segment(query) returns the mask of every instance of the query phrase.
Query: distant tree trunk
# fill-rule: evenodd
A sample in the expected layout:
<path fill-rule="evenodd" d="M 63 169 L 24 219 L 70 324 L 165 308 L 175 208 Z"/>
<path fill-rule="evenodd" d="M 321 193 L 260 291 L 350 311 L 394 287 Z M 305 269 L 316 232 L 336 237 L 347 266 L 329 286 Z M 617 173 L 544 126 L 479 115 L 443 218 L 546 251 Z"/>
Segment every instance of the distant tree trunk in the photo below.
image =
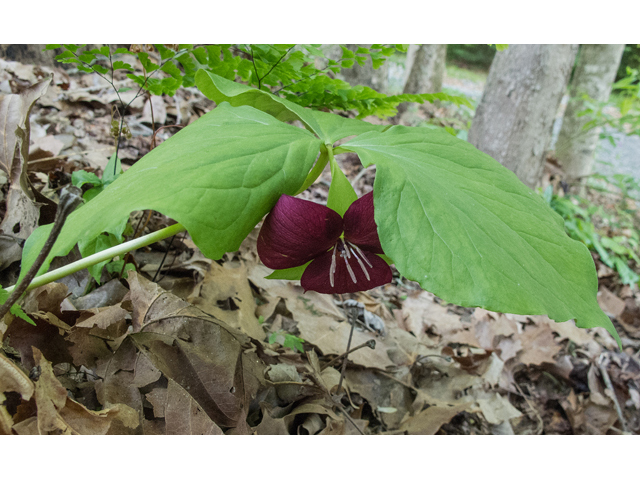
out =
<path fill-rule="evenodd" d="M 24 64 L 33 64 L 53 67 L 55 63 L 54 58 L 55 54 L 61 53 L 63 51 L 58 49 L 54 52 L 48 51 L 43 51 L 46 45 L 44 44 L 0 44 L 0 58 L 3 58 L 9 61 L 17 61 Z"/>
<path fill-rule="evenodd" d="M 580 47 L 576 66 L 571 84 L 570 101 L 565 112 L 561 129 L 556 146 L 556 154 L 570 181 L 591 174 L 595 150 L 598 143 L 600 128 L 593 128 L 585 132 L 582 127 L 594 118 L 588 115 L 578 116 L 586 107 L 581 97 L 585 94 L 597 101 L 604 102 L 608 100 L 615 77 L 624 49 L 625 44 L 585 44 Z"/>
<path fill-rule="evenodd" d="M 545 152 L 551 136 L 554 117 L 566 88 L 577 50 L 577 45 L 510 45 L 506 50 L 497 53 L 492 63 L 483 95 L 472 123 L 468 138 L 470 142 L 514 172 L 523 183 L 533 189 L 541 179 Z"/>
<path fill-rule="evenodd" d="M 342 70 L 341 74 L 348 83 L 352 86 L 363 85 L 382 93 L 386 93 L 388 84 L 388 67 L 387 62 L 377 69 L 374 69 L 370 58 L 368 58 L 364 66 L 360 66 L 356 61 L 352 68 Z M 346 44 L 346 47 L 355 52 L 359 46 L 370 48 L 372 44 Z"/>
<path fill-rule="evenodd" d="M 405 80 L 403 93 L 415 94 L 424 93 L 436 93 L 441 91 L 445 72 L 446 50 L 446 44 L 424 44 L 420 45 L 410 45 L 407 53 L 407 57 L 405 65 Z M 397 119 L 407 110 L 409 103 L 402 103 L 398 107 Z"/>
<path fill-rule="evenodd" d="M 415 54 L 410 62 L 410 70 L 404 86 L 403 93 L 417 94 L 422 93 L 435 93 L 441 91 L 445 72 L 446 48 L 446 44 L 423 44 L 415 48 Z"/>

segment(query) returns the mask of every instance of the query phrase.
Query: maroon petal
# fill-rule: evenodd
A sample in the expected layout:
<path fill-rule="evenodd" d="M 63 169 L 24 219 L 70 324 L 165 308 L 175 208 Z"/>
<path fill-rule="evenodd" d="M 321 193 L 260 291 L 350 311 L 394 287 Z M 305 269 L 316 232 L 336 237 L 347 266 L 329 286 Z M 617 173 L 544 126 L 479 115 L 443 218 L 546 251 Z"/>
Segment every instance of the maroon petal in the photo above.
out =
<path fill-rule="evenodd" d="M 374 218 L 374 213 L 373 192 L 370 192 L 352 203 L 344 216 L 344 236 L 346 240 L 370 251 L 381 254 L 384 253 L 380 243 Z"/>
<path fill-rule="evenodd" d="M 331 248 L 336 242 L 341 234 L 343 222 L 339 214 L 325 206 L 309 201 L 292 197 L 287 195 L 282 195 L 263 223 L 257 242 L 257 249 L 261 260 L 268 267 L 274 269 L 285 269 L 302 265 Z"/>
<path fill-rule="evenodd" d="M 328 294 L 349 293 L 368 290 L 392 281 L 392 271 L 385 261 L 373 253 L 365 251 L 357 252 L 358 256 L 362 253 L 370 263 L 363 262 L 370 278 L 367 279 L 363 269 L 353 254 L 347 260 L 356 280 L 355 284 L 346 263 L 340 251 L 336 252 L 336 264 L 333 287 L 331 284 L 330 275 L 333 254 L 333 250 L 321 255 L 311 262 L 302 275 L 301 284 L 304 289 Z"/>

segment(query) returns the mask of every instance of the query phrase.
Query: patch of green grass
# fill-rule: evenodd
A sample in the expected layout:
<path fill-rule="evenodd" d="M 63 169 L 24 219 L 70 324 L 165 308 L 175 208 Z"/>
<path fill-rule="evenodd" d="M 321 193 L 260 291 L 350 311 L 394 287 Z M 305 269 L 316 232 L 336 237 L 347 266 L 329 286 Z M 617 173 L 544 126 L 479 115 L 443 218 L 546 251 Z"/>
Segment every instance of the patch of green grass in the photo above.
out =
<path fill-rule="evenodd" d="M 446 77 L 462 80 L 467 80 L 471 81 L 475 83 L 486 83 L 488 71 L 478 70 L 472 70 L 459 67 L 451 64 L 446 64 Z"/>

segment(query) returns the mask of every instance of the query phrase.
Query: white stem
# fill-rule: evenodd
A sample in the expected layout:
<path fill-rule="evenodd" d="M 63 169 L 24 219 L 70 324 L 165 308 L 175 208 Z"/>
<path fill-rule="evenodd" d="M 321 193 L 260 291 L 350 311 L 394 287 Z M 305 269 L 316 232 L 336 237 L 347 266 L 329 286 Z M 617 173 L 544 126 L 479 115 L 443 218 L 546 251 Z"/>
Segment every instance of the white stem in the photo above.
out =
<path fill-rule="evenodd" d="M 186 230 L 181 224 L 175 224 L 147 235 L 132 240 L 99 252 L 65 266 L 36 277 L 33 280 L 27 288 L 27 291 L 54 281 L 93 265 L 112 258 L 123 255 L 129 252 L 151 244 Z M 10 293 L 16 286 L 11 286 L 5 290 Z"/>

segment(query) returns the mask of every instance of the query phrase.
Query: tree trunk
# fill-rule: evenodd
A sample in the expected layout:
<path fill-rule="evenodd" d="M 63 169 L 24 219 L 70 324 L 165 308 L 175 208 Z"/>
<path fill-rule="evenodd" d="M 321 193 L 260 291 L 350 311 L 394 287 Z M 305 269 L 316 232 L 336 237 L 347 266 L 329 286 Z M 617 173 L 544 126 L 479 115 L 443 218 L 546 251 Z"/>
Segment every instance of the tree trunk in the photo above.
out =
<path fill-rule="evenodd" d="M 625 44 L 588 44 L 580 47 L 577 63 L 571 84 L 570 101 L 565 112 L 561 129 L 556 146 L 556 154 L 566 173 L 568 179 L 573 180 L 591 174 L 595 150 L 598 143 L 601 128 L 592 128 L 587 131 L 583 131 L 583 126 L 594 118 L 588 115 L 578 116 L 578 113 L 586 109 L 585 101 L 581 98 L 585 94 L 599 102 L 604 102 L 608 100 L 615 77 L 624 49 Z"/>
<path fill-rule="evenodd" d="M 411 44 L 408 50 L 405 65 L 405 79 L 403 93 L 415 94 L 426 93 L 436 93 L 441 91 L 445 72 L 446 48 L 446 44 L 429 44 L 415 45 Z M 397 106 L 398 113 L 395 118 L 399 121 L 400 117 L 405 113 L 410 103 L 405 102 Z"/>
<path fill-rule="evenodd" d="M 551 136 L 554 117 L 566 88 L 577 50 L 577 45 L 510 45 L 506 50 L 497 53 L 492 63 L 483 95 L 475 115 L 468 137 L 470 142 L 514 172 L 523 183 L 533 189 L 541 179 L 545 152 Z"/>
<path fill-rule="evenodd" d="M 415 94 L 424 93 L 436 93 L 441 91 L 445 72 L 446 48 L 446 44 L 424 44 L 417 47 L 411 46 L 407 54 L 407 69 L 409 72 L 404 86 L 403 93 Z"/>
<path fill-rule="evenodd" d="M 352 86 L 363 85 L 382 93 L 386 93 L 388 84 L 388 67 L 387 62 L 377 69 L 373 69 L 372 61 L 369 57 L 364 66 L 360 66 L 356 61 L 351 69 L 345 69 L 340 72 L 344 79 Z M 355 52 L 359 46 L 370 48 L 372 44 L 346 44 L 346 47 Z"/>

